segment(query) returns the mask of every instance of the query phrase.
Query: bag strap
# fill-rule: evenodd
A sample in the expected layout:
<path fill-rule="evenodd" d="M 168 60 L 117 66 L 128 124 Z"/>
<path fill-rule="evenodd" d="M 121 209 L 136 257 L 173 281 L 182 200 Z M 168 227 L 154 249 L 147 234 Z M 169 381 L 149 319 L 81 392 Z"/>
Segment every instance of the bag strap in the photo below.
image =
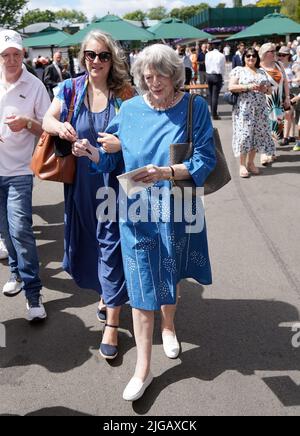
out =
<path fill-rule="evenodd" d="M 188 138 L 187 142 L 192 145 L 193 145 L 193 103 L 197 96 L 197 94 L 190 94 L 189 99 L 188 111 L 187 120 L 187 128 Z"/>
<path fill-rule="evenodd" d="M 72 81 L 72 96 L 70 105 L 67 120 L 67 122 L 70 123 L 72 119 L 74 111 L 75 105 L 76 86 L 76 82 L 74 78 Z"/>

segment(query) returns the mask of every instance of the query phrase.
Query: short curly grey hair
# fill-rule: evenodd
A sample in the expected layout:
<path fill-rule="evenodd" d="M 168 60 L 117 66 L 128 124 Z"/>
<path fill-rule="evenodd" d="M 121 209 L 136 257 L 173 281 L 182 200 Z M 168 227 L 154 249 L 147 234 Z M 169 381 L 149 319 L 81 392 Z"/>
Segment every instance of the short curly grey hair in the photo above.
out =
<path fill-rule="evenodd" d="M 132 67 L 131 72 L 134 78 L 135 85 L 143 92 L 148 92 L 148 87 L 144 78 L 144 73 L 147 67 L 166 77 L 170 77 L 172 79 L 174 86 L 174 90 L 177 91 L 183 87 L 185 80 L 185 69 L 183 61 L 173 49 L 163 44 L 155 44 L 145 48 L 137 57 Z"/>

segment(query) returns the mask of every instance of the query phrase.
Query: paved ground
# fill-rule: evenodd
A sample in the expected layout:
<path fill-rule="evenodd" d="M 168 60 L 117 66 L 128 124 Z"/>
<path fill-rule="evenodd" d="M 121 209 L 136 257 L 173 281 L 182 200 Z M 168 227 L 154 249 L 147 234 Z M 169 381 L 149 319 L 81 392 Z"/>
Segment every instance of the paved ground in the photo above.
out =
<path fill-rule="evenodd" d="M 231 184 L 220 192 L 207 198 L 206 203 L 211 257 L 214 273 L 214 285 L 203 288 L 191 281 L 186 282 L 177 317 L 178 335 L 182 343 L 183 353 L 177 361 L 169 361 L 163 354 L 159 332 L 159 323 L 156 324 L 153 366 L 155 381 L 143 399 L 132 405 L 122 401 L 121 396 L 124 386 L 132 375 L 135 358 L 130 311 L 128 307 L 123 311 L 120 356 L 114 364 L 109 365 L 99 357 L 97 351 L 101 336 L 95 313 L 96 295 L 92 292 L 79 290 L 60 268 L 63 248 L 63 214 L 62 191 L 60 185 L 37 182 L 34 193 L 34 230 L 38 241 L 45 300 L 49 318 L 44 326 L 30 326 L 24 319 L 25 310 L 23 295 L 11 300 L 1 296 L 0 318 L 6 329 L 8 347 L 0 349 L 0 414 L 39 415 L 43 414 L 98 415 L 300 415 L 300 349 L 292 346 L 292 324 L 300 320 L 299 218 L 300 214 L 299 189 L 300 155 L 285 147 L 273 168 L 264 169 L 262 176 L 244 180 L 237 177 L 237 165 L 231 151 L 231 127 L 229 107 L 223 105 L 223 120 L 215 124 L 219 128 L 233 176 Z M 8 275 L 7 265 L 3 262 L 0 266 L 0 284 L 4 283 Z M 300 338 L 295 336 L 294 345 L 300 344 Z"/>

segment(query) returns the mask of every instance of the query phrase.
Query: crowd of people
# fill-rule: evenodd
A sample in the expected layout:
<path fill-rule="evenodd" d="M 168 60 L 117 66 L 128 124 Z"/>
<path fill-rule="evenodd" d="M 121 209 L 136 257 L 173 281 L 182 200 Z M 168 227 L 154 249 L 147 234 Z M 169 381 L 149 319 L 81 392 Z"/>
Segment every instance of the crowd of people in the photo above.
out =
<path fill-rule="evenodd" d="M 300 127 L 300 42 L 296 41 L 288 46 L 281 44 L 277 46 L 273 43 L 266 43 L 260 46 L 254 45 L 248 48 L 241 42 L 238 52 L 233 59 L 233 68 L 230 74 L 229 90 L 237 96 L 233 109 L 233 149 L 235 157 L 240 157 L 240 174 L 241 178 L 247 178 L 252 174 L 258 175 L 260 171 L 254 162 L 256 153 L 260 153 L 260 161 L 263 166 L 269 165 L 276 161 L 276 148 L 293 144 L 293 151 L 300 151 L 299 131 Z"/>
<path fill-rule="evenodd" d="M 194 196 L 187 198 L 191 210 L 178 221 L 175 200 L 167 204 L 164 197 L 152 197 L 151 190 L 143 189 L 140 194 L 138 210 L 149 218 L 137 220 L 131 215 L 135 200 L 128 198 L 126 220 L 118 210 L 115 221 L 108 217 L 99 192 L 114 192 L 114 205 L 124 211 L 117 176 L 142 168 L 132 181 L 143 186 L 154 186 L 171 192 L 175 183 L 192 180 L 195 187 L 202 187 L 216 165 L 216 158 L 211 117 L 219 121 L 218 102 L 224 79 L 226 62 L 231 61 L 230 50 L 221 53 L 217 40 L 200 48 L 172 47 L 158 43 L 132 55 L 130 78 L 127 58 L 119 45 L 108 35 L 95 30 L 87 34 L 78 57 L 84 73 L 73 79 L 63 65 L 62 53 L 56 52 L 50 65 L 42 66 L 42 58 L 35 61 L 37 77 L 30 73 L 25 65 L 22 38 L 16 31 L 4 30 L 0 35 L 0 111 L 3 122 L 0 127 L 0 237 L 0 260 L 8 257 L 10 276 L 2 289 L 5 296 L 14 297 L 24 290 L 29 321 L 45 320 L 47 315 L 41 296 L 42 284 L 39 273 L 39 261 L 32 225 L 32 199 L 33 179 L 30 164 L 36 140 L 45 131 L 70 143 L 77 163 L 75 182 L 64 187 L 65 212 L 63 268 L 80 288 L 94 290 L 98 295 L 96 315 L 105 325 L 99 351 L 103 358 L 113 361 L 118 355 L 120 311 L 128 301 L 132 309 L 137 358 L 134 374 L 124 391 L 123 398 L 128 401 L 139 400 L 152 382 L 151 359 L 155 310 L 160 312 L 163 349 L 167 357 L 173 359 L 180 355 L 180 347 L 175 328 L 175 318 L 181 279 L 192 278 L 201 284 L 210 285 L 212 279 L 203 207 Z M 273 44 L 247 48 L 241 43 L 232 60 L 235 64 L 228 88 L 239 96 L 233 110 L 234 131 L 233 135 L 234 153 L 241 158 L 240 177 L 260 173 L 254 161 L 256 152 L 262 153 L 262 164 L 270 164 L 275 158 L 274 134 L 282 134 L 282 146 L 291 141 L 293 125 L 296 121 L 292 108 L 300 99 L 300 91 L 291 98 L 290 94 L 299 82 L 300 47 L 291 66 L 292 52 L 284 59 L 289 47 L 281 46 L 277 53 Z M 170 165 L 170 145 L 187 143 L 186 127 L 191 94 L 184 92 L 184 84 L 207 82 L 211 115 L 205 99 L 197 97 L 193 104 L 193 153 L 174 165 Z M 188 216 L 204 216 L 198 232 L 186 231 L 192 227 Z M 72 100 L 74 104 L 71 121 L 67 121 Z"/>

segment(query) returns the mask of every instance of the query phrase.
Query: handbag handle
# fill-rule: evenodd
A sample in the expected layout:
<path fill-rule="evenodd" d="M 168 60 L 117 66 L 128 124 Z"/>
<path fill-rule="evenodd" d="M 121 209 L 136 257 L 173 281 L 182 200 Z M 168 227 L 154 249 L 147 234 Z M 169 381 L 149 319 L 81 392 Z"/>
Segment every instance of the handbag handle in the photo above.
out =
<path fill-rule="evenodd" d="M 73 116 L 75 104 L 76 87 L 76 83 L 75 79 L 72 79 L 72 94 L 71 101 L 69 109 L 68 116 L 66 122 L 71 123 L 72 118 Z"/>
<path fill-rule="evenodd" d="M 197 96 L 197 94 L 190 94 L 189 99 L 188 111 L 187 122 L 187 128 L 188 138 L 187 142 L 191 145 L 193 145 L 193 103 Z"/>

